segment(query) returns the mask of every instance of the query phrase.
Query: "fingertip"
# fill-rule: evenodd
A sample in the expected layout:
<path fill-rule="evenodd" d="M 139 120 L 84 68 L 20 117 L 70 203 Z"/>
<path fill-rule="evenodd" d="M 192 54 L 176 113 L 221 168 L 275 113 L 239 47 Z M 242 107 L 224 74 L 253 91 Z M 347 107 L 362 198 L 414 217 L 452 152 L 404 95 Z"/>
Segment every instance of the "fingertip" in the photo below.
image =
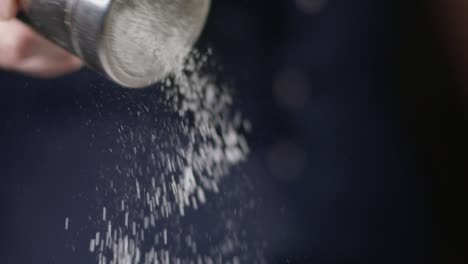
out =
<path fill-rule="evenodd" d="M 79 69 L 83 66 L 83 62 L 77 57 L 72 55 L 70 55 L 69 62 L 71 66 L 71 68 L 75 69 Z"/>
<path fill-rule="evenodd" d="M 0 0 L 0 21 L 4 21 L 9 20 L 15 17 L 17 10 L 17 6 L 16 1 L 12 0 Z"/>
<path fill-rule="evenodd" d="M 79 65 L 81 66 L 83 64 L 81 59 L 75 56 L 72 56 L 71 60 L 74 65 Z"/>

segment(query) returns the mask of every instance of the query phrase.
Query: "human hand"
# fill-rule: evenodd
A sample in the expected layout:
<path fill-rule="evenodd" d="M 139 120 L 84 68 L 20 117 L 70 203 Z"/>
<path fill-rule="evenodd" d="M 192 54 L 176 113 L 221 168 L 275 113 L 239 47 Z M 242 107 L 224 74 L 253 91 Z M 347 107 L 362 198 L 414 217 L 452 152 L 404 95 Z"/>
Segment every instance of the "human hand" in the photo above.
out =
<path fill-rule="evenodd" d="M 0 68 L 7 70 L 20 72 L 37 77 L 46 78 L 50 78 L 57 77 L 64 74 L 78 70 L 82 66 L 82 62 L 76 57 L 50 42 L 35 32 L 29 27 L 15 18 L 17 12 L 19 7 L 18 0 L 0 0 Z"/>

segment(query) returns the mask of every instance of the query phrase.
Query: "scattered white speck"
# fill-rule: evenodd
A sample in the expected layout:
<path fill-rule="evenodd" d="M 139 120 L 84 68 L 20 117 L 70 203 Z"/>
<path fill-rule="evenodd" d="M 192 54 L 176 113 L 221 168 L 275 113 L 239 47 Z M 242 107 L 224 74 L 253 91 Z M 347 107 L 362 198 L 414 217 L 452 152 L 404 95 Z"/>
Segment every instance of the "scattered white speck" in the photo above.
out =
<path fill-rule="evenodd" d="M 90 241 L 90 247 L 89 248 L 90 252 L 94 252 L 95 250 L 95 241 L 96 240 L 92 239 Z"/>
<path fill-rule="evenodd" d="M 107 210 L 106 207 L 103 207 L 102 217 L 103 221 L 106 221 L 107 214 Z"/>
<path fill-rule="evenodd" d="M 137 199 L 141 199 L 140 186 L 138 180 L 135 180 L 136 184 L 137 198 Z"/>
<path fill-rule="evenodd" d="M 68 216 L 65 220 L 65 230 L 67 230 L 68 232 L 69 226 L 69 219 Z"/>
<path fill-rule="evenodd" d="M 250 131 L 252 126 L 239 112 L 232 110 L 233 100 L 228 88 L 218 84 L 216 77 L 203 73 L 202 69 L 208 62 L 208 57 L 195 51 L 187 60 L 185 69 L 165 81 L 164 97 L 150 97 L 144 102 L 154 102 L 154 105 L 135 105 L 136 109 L 128 108 L 130 114 L 138 121 L 134 124 L 117 124 L 118 137 L 116 141 L 122 150 L 117 147 L 111 148 L 114 153 L 121 151 L 124 161 L 110 167 L 109 178 L 112 184 L 99 186 L 98 193 L 105 193 L 115 200 L 105 203 L 101 216 L 97 216 L 98 231 L 90 243 L 90 251 L 96 255 L 98 262 L 103 264 L 206 263 L 215 263 L 225 255 L 229 256 L 219 262 L 238 264 L 241 258 L 231 257 L 244 246 L 240 240 L 229 236 L 235 229 L 229 230 L 221 240 L 212 245 L 213 251 L 207 252 L 213 256 L 207 256 L 198 251 L 196 237 L 192 234 L 173 227 L 191 212 L 199 213 L 201 208 L 215 204 L 208 201 L 211 196 L 222 197 L 225 191 L 222 186 L 223 180 L 233 167 L 246 160 L 249 153 L 249 147 L 244 133 Z M 169 119 L 157 116 L 152 113 L 154 109 L 167 111 Z M 177 253 L 175 249 L 192 252 L 188 259 L 181 258 Z M 228 221 L 229 212 L 218 212 L 223 219 L 220 224 Z M 190 236 L 189 243 L 184 243 L 180 236 Z"/>

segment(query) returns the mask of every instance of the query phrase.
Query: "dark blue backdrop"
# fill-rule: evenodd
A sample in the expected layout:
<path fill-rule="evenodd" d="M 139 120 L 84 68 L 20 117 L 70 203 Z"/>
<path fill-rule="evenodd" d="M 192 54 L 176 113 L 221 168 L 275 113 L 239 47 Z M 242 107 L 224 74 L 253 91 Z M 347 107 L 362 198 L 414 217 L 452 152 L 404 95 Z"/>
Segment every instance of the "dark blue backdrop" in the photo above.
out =
<path fill-rule="evenodd" d="M 414 263 L 422 259 L 423 237 L 419 234 L 426 218 L 420 213 L 423 193 L 419 187 L 404 125 L 400 121 L 399 103 L 394 93 L 389 68 L 391 61 L 390 9 L 386 1 L 359 0 L 355 1 L 328 0 L 320 11 L 309 13 L 303 11 L 292 1 L 216 1 L 201 45 L 211 45 L 224 68 L 224 77 L 232 82 L 236 89 L 238 105 L 252 121 L 255 132 L 251 135 L 252 157 L 243 170 L 255 180 L 258 194 L 263 200 L 262 207 L 248 225 L 262 230 L 258 233 L 271 241 L 267 253 L 270 263 Z M 94 73 L 85 70 L 57 80 L 40 81 L 10 73 L 0 72 L 0 147 L 0 189 L 0 258 L 3 263 L 89 263 L 91 257 L 84 252 L 70 255 L 62 243 L 68 238 L 63 229 L 65 216 L 71 216 L 77 226 L 85 223 L 90 205 L 94 200 L 92 189 L 101 165 L 113 157 L 100 151 L 100 147 L 109 145 L 115 131 L 109 130 L 111 120 L 87 126 L 86 122 L 99 114 L 95 103 L 104 105 L 100 111 L 113 114 L 115 118 L 124 120 L 122 101 L 114 102 L 108 98 L 122 93 L 138 99 L 145 93 L 158 91 L 130 91 L 120 90 Z M 273 147 L 284 141 L 295 143 L 305 158 L 304 168 L 294 180 L 275 177 L 269 161 Z M 307 100 L 301 107 L 292 109 L 284 108 L 275 96 L 274 89 L 279 73 L 288 68 L 296 69 L 305 83 Z M 78 193 L 88 197 L 89 203 L 75 197 Z"/>

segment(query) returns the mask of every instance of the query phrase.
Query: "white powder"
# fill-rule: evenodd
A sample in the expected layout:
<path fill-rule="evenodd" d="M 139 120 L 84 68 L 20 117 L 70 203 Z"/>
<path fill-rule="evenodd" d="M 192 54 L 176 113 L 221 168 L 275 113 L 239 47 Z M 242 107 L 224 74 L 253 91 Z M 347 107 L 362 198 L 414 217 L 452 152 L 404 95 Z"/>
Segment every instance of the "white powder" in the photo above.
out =
<path fill-rule="evenodd" d="M 233 110 L 233 98 L 228 87 L 218 82 L 215 76 L 203 71 L 210 60 L 211 53 L 192 52 L 182 70 L 164 82 L 164 100 L 153 102 L 164 115 L 174 116 L 163 120 L 164 124 L 162 128 L 153 124 L 161 121 L 153 119 L 154 113 L 151 106 L 139 102 L 138 110 L 129 113 L 137 119 L 133 124 L 116 124 L 119 135 L 117 141 L 121 148 L 123 161 L 119 161 L 103 175 L 106 183 L 98 188 L 99 192 L 111 199 L 103 205 L 100 215 L 93 217 L 96 235 L 90 238 L 89 252 L 95 254 L 98 264 L 207 263 L 264 263 L 260 248 L 249 249 L 249 244 L 243 240 L 241 224 L 232 224 L 242 220 L 244 207 L 235 210 L 234 215 L 226 205 L 230 203 L 227 198 L 237 200 L 244 198 L 242 190 L 223 190 L 223 183 L 230 171 L 246 159 L 249 153 L 249 147 L 244 135 L 250 130 L 251 125 L 240 112 Z M 206 239 L 196 225 L 190 224 L 191 228 L 184 228 L 181 224 L 189 214 L 208 206 L 214 211 L 217 225 L 212 227 L 217 238 Z M 210 249 L 201 251 L 198 245 L 208 245 Z M 116 153 L 116 147 L 111 152 Z"/>

